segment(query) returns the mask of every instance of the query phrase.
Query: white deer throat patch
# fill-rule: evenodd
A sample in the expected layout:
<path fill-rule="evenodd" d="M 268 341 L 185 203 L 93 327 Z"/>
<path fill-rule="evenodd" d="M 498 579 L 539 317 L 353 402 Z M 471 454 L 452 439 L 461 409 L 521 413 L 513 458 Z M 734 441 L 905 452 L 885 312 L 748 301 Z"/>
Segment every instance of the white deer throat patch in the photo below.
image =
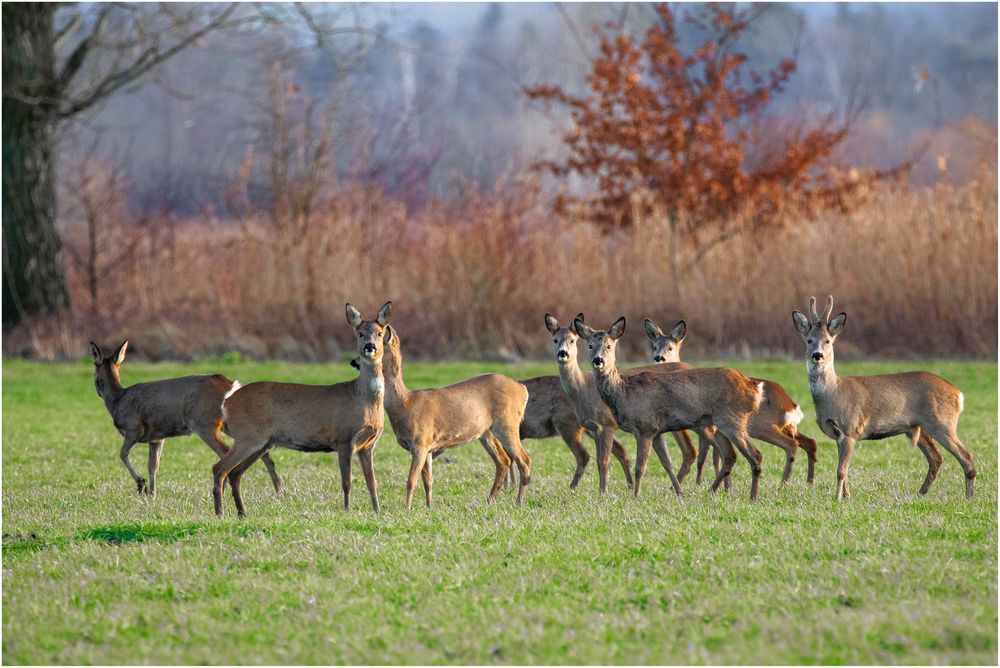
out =
<path fill-rule="evenodd" d="M 369 388 L 371 392 L 377 395 L 382 395 L 384 391 L 384 380 L 380 377 L 376 377 L 371 379 L 369 384 Z"/>

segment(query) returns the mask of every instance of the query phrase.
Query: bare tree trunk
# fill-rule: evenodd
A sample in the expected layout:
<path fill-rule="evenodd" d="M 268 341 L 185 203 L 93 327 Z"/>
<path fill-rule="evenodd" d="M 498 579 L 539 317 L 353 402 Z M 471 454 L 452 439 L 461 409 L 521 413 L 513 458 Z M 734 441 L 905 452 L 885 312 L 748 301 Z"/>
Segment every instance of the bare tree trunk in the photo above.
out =
<path fill-rule="evenodd" d="M 3 325 L 15 324 L 27 315 L 42 312 L 54 312 L 68 305 L 66 282 L 60 258 L 61 245 L 56 226 L 56 201 L 53 164 L 56 122 L 54 60 L 53 4 L 5 3 L 2 10 L 3 56 L 3 114 L 2 123 L 3 177 L 2 227 L 3 231 Z"/>

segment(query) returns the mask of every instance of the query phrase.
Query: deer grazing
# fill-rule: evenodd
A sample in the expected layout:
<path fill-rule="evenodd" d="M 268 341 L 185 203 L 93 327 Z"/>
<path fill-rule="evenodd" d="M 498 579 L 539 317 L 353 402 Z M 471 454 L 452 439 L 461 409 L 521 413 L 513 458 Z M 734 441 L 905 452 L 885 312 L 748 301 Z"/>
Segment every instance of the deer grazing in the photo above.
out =
<path fill-rule="evenodd" d="M 135 482 L 138 492 L 156 495 L 156 479 L 165 439 L 195 433 L 221 458 L 230 448 L 220 436 L 223 426 L 221 405 L 226 394 L 240 388 L 239 381 L 232 382 L 221 375 L 199 375 L 137 384 L 123 388 L 120 378 L 120 368 L 124 361 L 128 345 L 127 339 L 108 357 L 96 343 L 90 342 L 90 355 L 95 366 L 94 379 L 96 389 L 124 440 L 120 452 L 120 458 Z M 135 471 L 129 459 L 129 454 L 137 443 L 149 443 L 148 481 Z M 270 457 L 266 457 L 265 462 L 276 492 L 280 492 L 283 486 Z"/>
<path fill-rule="evenodd" d="M 823 433 L 836 441 L 839 454 L 835 498 L 839 500 L 849 496 L 848 472 L 855 443 L 860 440 L 876 440 L 907 433 L 914 446 L 920 448 L 928 462 L 928 473 L 919 491 L 926 495 L 937 474 L 943 460 L 935 445 L 939 443 L 960 462 L 965 474 L 967 497 L 972 499 L 976 474 L 972 455 L 958 439 L 957 428 L 964 401 L 961 390 L 933 373 L 915 372 L 867 376 L 838 377 L 834 369 L 834 342 L 845 326 L 847 317 L 844 311 L 832 318 L 833 298 L 829 295 L 823 316 L 817 314 L 815 297 L 810 297 L 808 317 L 797 311 L 792 312 L 793 324 L 806 343 L 806 366 L 818 423 Z"/>
<path fill-rule="evenodd" d="M 500 374 L 485 374 L 445 387 L 411 391 L 405 384 L 402 375 L 403 361 L 399 336 L 395 329 L 390 327 L 386 333 L 383 366 L 385 374 L 385 408 L 397 440 L 411 455 L 411 464 L 406 483 L 406 507 L 410 509 L 418 475 L 422 478 L 427 508 L 432 505 L 432 455 L 442 450 L 459 446 L 478 438 L 494 462 L 497 473 L 487 499 L 493 501 L 503 484 L 512 461 L 516 464 L 520 476 L 517 502 L 522 503 L 526 486 L 530 483 L 531 461 L 521 444 L 519 433 L 529 395 L 527 387 L 518 382 Z"/>
<path fill-rule="evenodd" d="M 544 320 L 546 328 L 552 336 L 562 390 L 569 399 L 577 420 L 590 431 L 597 445 L 601 494 L 606 492 L 609 451 L 617 442 L 613 435 L 619 426 L 611 410 L 598 393 L 592 374 L 583 374 L 578 365 L 577 356 L 577 341 L 579 337 L 574 326 L 562 327 L 554 317 L 546 312 Z M 677 438 L 685 459 L 678 476 L 673 476 L 672 465 L 668 467 L 669 458 L 661 435 L 657 433 L 651 445 L 666 469 L 677 494 L 681 492 L 679 486 L 694 460 L 694 449 L 689 440 Z M 691 368 L 687 365 L 676 364 L 668 367 Z M 582 312 L 573 322 L 584 320 Z M 685 442 L 690 453 L 684 447 Z M 632 488 L 638 494 L 633 483 Z"/>
<path fill-rule="evenodd" d="M 751 415 L 747 429 L 751 438 L 768 442 L 783 449 L 786 454 L 786 463 L 781 483 L 787 483 L 790 479 L 797 449 L 801 447 L 806 453 L 808 460 L 807 483 L 814 484 L 817 442 L 813 439 L 798 432 L 798 425 L 804 417 L 801 408 L 780 384 L 767 380 L 751 378 L 752 382 L 763 383 L 764 397 L 760 407 Z M 680 362 L 680 350 L 686 334 L 686 324 L 684 320 L 679 321 L 668 335 L 649 319 L 644 319 L 645 332 L 651 343 L 653 360 L 656 364 Z M 705 439 L 700 439 L 697 468 L 697 481 L 700 485 L 709 444 Z M 720 464 L 717 452 L 714 458 L 716 473 Z"/>
<path fill-rule="evenodd" d="M 625 330 L 625 318 L 621 316 L 607 331 L 595 330 L 576 318 L 573 329 L 588 342 L 589 354 L 598 393 L 611 409 L 620 427 L 634 435 L 637 443 L 635 488 L 638 495 L 654 436 L 664 432 L 713 426 L 723 438 L 717 439 L 723 453 L 722 467 L 711 488 L 714 492 L 732 469 L 736 457 L 730 444 L 735 446 L 750 463 L 752 477 L 750 495 L 751 500 L 757 499 L 762 456 L 750 440 L 746 430 L 750 416 L 758 407 L 762 399 L 763 387 L 735 370 L 724 368 L 685 369 L 667 373 L 645 370 L 627 375 L 620 373 L 616 365 L 616 346 Z M 668 458 L 664 449 L 662 462 L 677 489 Z"/>
<path fill-rule="evenodd" d="M 216 515 L 221 518 L 223 484 L 228 478 L 239 517 L 246 515 L 239 482 L 244 472 L 270 449 L 276 446 L 307 452 L 338 452 L 345 510 L 349 507 L 351 487 L 351 456 L 357 452 L 374 511 L 378 512 L 379 506 L 372 452 L 384 428 L 383 394 L 385 385 L 382 368 L 384 346 L 383 339 L 391 318 L 391 302 L 387 302 L 380 309 L 375 320 L 364 320 L 358 310 L 350 304 L 346 305 L 347 320 L 357 334 L 357 349 L 360 360 L 360 375 L 356 379 L 328 386 L 270 382 L 260 382 L 248 384 L 226 398 L 221 404 L 228 431 L 234 439 L 233 447 L 213 468 L 213 496 Z"/>

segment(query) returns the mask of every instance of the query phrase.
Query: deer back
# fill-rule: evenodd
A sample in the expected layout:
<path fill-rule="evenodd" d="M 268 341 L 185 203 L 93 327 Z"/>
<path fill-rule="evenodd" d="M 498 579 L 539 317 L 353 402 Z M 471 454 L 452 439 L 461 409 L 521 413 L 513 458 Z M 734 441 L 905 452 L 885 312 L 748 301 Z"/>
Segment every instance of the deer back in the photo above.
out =
<path fill-rule="evenodd" d="M 152 440 L 187 434 L 204 427 L 211 429 L 218 425 L 221 420 L 221 407 L 223 398 L 234 384 L 222 375 L 191 376 L 136 384 L 125 389 L 114 408 L 112 416 L 119 431 L 138 434 L 141 441 Z"/>

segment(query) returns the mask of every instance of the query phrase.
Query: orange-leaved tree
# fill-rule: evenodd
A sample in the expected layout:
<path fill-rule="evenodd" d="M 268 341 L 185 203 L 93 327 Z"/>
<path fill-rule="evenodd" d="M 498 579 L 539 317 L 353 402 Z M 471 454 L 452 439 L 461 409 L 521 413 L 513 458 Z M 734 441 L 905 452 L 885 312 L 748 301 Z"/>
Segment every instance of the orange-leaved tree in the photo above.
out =
<path fill-rule="evenodd" d="M 656 6 L 657 19 L 640 43 L 608 26 L 587 79 L 588 91 L 584 96 L 570 95 L 557 86 L 538 85 L 525 88 L 528 97 L 569 107 L 573 124 L 563 137 L 567 156 L 538 164 L 556 177 L 581 176 L 591 192 L 561 191 L 556 200 L 556 209 L 613 228 L 630 227 L 651 216 L 661 216 L 669 222 L 674 246 L 687 243 L 696 259 L 712 246 L 745 228 L 745 220 L 756 226 L 772 224 L 778 212 L 792 204 L 808 215 L 825 206 L 849 210 L 864 183 L 881 174 L 853 169 L 844 171 L 828 163 L 833 150 L 847 135 L 858 109 L 852 103 L 839 121 L 832 114 L 813 121 L 780 122 L 763 114 L 797 67 L 792 57 L 763 74 L 748 69 L 746 54 L 734 52 L 733 45 L 763 10 L 757 5 L 741 8 L 729 3 L 706 7 L 703 14 L 683 17 L 710 36 L 689 54 L 680 47 L 677 20 L 667 3 Z"/>

